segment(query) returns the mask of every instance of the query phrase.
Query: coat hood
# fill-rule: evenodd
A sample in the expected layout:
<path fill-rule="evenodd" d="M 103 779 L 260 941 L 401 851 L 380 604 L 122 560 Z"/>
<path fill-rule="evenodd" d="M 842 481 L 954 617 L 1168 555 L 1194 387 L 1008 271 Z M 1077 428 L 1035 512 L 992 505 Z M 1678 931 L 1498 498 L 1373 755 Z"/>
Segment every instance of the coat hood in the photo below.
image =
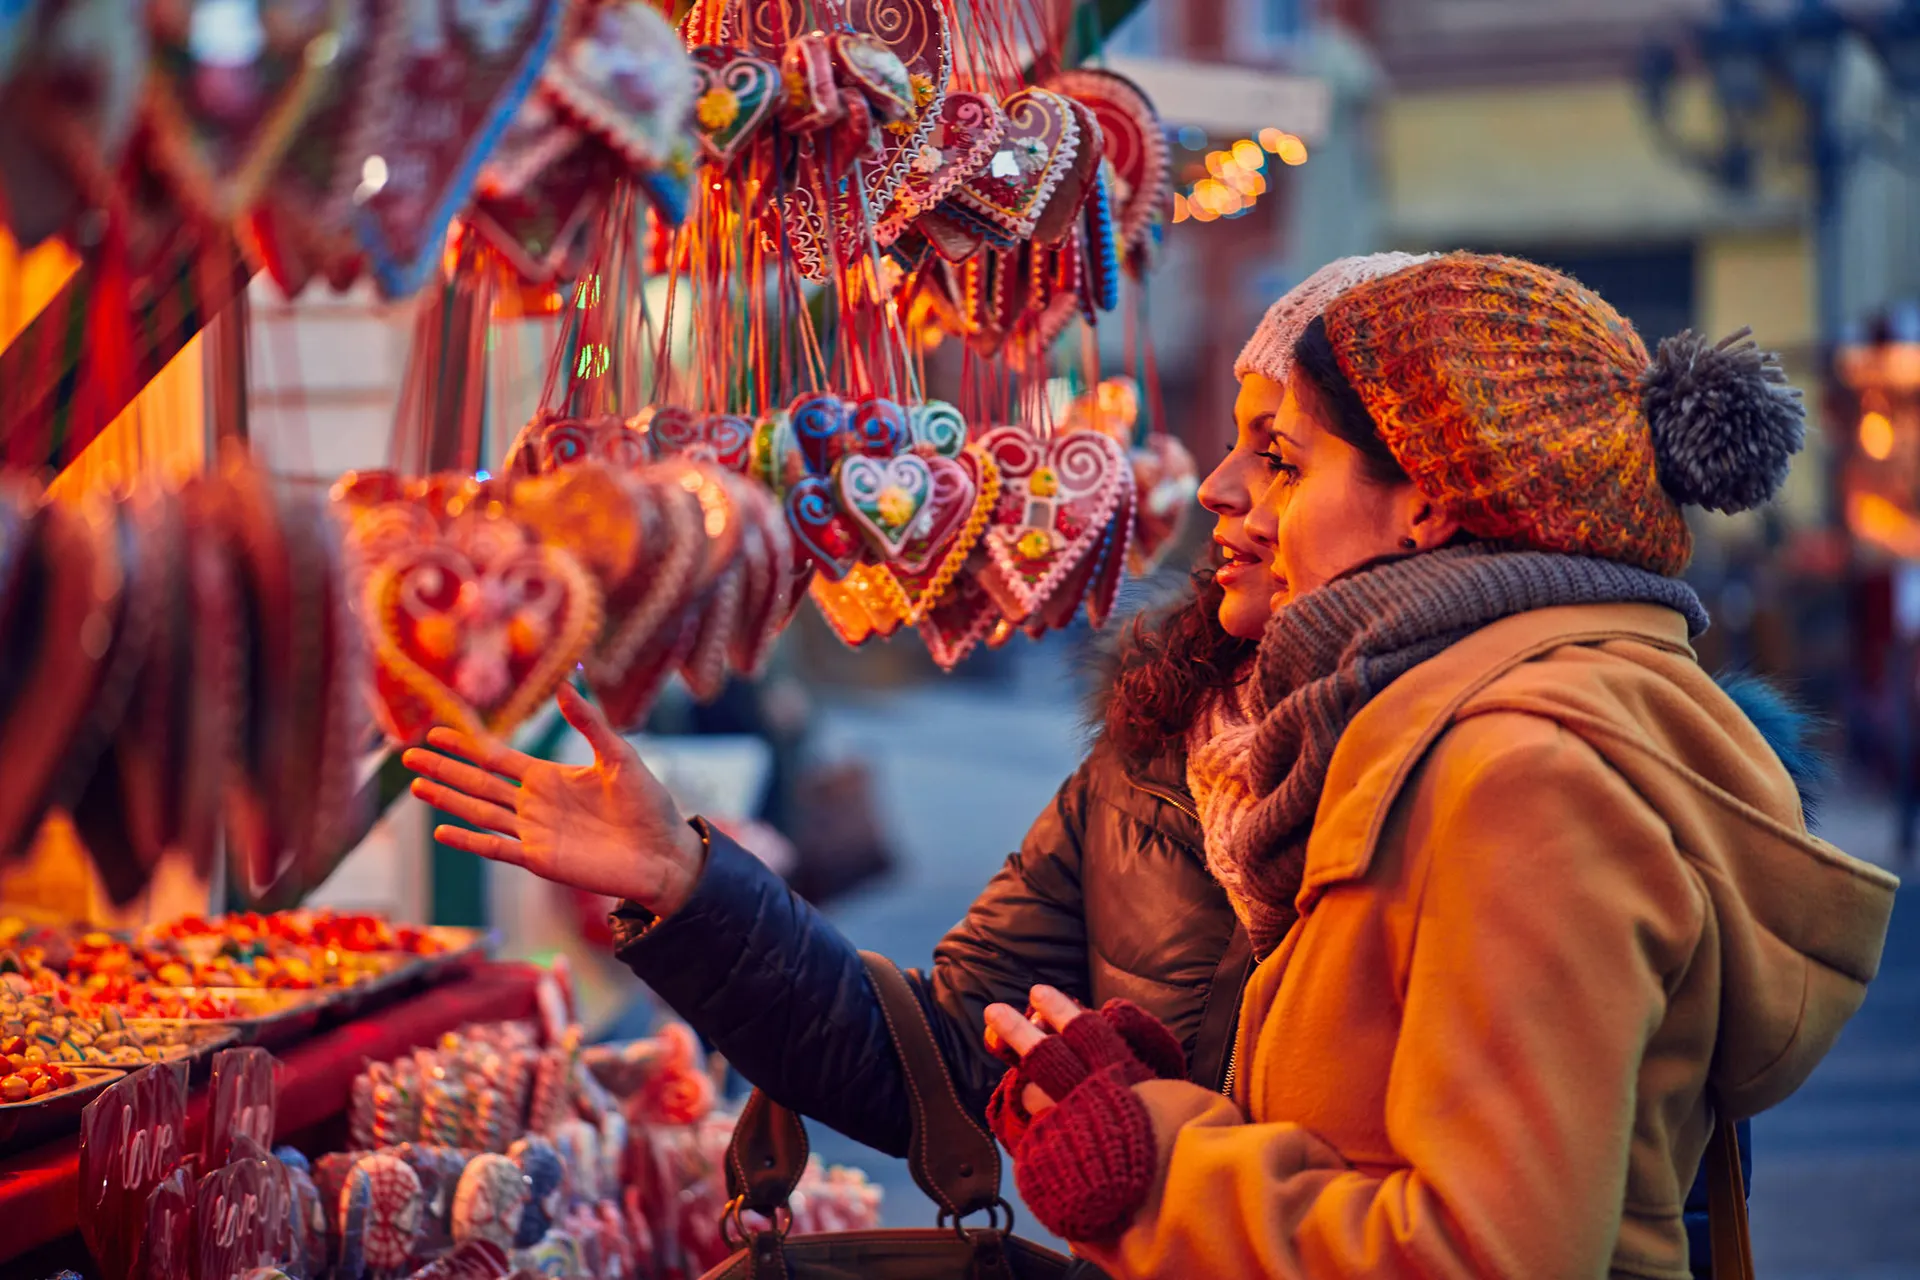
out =
<path fill-rule="evenodd" d="M 1690 861 L 1710 903 L 1701 945 L 1718 949 L 1722 979 L 1718 1040 L 1710 1078 L 1720 1104 L 1737 1116 L 1749 1116 L 1778 1103 L 1802 1084 L 1864 999 L 1866 986 L 1877 973 L 1898 881 L 1891 874 L 1851 857 L 1808 832 L 1806 812 L 1821 766 L 1806 744 L 1806 722 L 1778 693 L 1750 677 L 1711 681 L 1686 649 L 1676 617 L 1662 643 L 1615 642 L 1557 653 L 1553 661 L 1524 663 L 1492 682 L 1462 710 L 1523 710 L 1551 718 L 1579 736 L 1628 781 L 1668 823 L 1680 855 Z"/>

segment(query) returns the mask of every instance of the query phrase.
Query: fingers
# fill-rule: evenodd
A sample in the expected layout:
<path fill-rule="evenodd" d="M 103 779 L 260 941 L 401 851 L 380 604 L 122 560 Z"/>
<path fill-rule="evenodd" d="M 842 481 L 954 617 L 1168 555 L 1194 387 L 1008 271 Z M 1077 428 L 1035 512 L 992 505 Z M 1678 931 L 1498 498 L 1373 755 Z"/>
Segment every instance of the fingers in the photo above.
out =
<path fill-rule="evenodd" d="M 1036 1021 L 1055 1032 L 1063 1031 L 1069 1023 L 1085 1012 L 1075 1001 L 1051 986 L 1039 985 L 1032 989 L 1030 997 Z"/>
<path fill-rule="evenodd" d="M 473 797 L 426 778 L 416 778 L 411 785 L 412 794 L 432 807 L 483 829 L 517 836 L 519 831 L 517 814 L 511 809 Z"/>
<path fill-rule="evenodd" d="M 440 844 L 489 859 L 517 866 L 527 866 L 526 849 L 517 841 L 498 835 L 450 825 L 437 825 L 432 836 Z"/>
<path fill-rule="evenodd" d="M 490 738 L 482 738 L 445 728 L 430 729 L 427 739 L 428 744 L 443 752 L 458 756 L 515 781 L 523 780 L 529 768 L 537 762 L 533 758 Z"/>
<path fill-rule="evenodd" d="M 571 726 L 583 735 L 593 750 L 598 763 L 603 765 L 617 761 L 624 761 L 629 751 L 626 743 L 608 722 L 603 711 L 583 696 L 570 683 L 562 683 L 557 692 L 557 700 L 562 715 Z"/>
<path fill-rule="evenodd" d="M 475 797 L 508 808 L 516 807 L 518 787 L 495 774 L 433 751 L 414 748 L 403 753 L 402 762 L 409 770 Z"/>
<path fill-rule="evenodd" d="M 1045 1038 L 1045 1033 L 1006 1004 L 989 1005 L 985 1013 L 987 1026 L 1005 1047 L 1023 1057 L 1030 1052 Z"/>

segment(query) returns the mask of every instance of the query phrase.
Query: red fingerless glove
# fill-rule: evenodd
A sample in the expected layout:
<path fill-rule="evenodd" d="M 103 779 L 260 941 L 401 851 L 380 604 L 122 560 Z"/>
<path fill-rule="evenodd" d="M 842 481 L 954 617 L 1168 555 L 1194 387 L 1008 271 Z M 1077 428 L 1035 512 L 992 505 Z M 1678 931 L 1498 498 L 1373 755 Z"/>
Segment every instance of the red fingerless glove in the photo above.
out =
<path fill-rule="evenodd" d="M 1066 1239 L 1099 1240 L 1121 1231 L 1145 1199 L 1154 1172 L 1155 1154 L 1151 1120 L 1130 1086 L 1151 1078 L 1181 1079 L 1185 1076 L 1184 1052 L 1165 1026 L 1130 1002 L 1112 1000 L 1097 1013 L 1074 1018 L 1061 1033 L 1046 1038 L 1003 1078 L 987 1108 L 990 1126 L 1015 1159 L 1018 1190 L 1044 1226 Z M 1037 1120 L 1027 1113 L 1021 1097 L 1031 1083 L 1057 1102 Z"/>

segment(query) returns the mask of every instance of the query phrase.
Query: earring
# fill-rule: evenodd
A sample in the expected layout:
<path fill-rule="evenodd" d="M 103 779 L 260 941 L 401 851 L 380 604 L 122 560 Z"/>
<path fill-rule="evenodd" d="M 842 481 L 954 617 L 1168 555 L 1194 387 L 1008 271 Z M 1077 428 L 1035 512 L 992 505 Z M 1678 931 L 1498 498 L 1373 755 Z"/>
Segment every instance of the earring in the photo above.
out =
<path fill-rule="evenodd" d="M 1401 538 L 1399 546 L 1404 550 L 1410 551 L 1417 550 L 1418 545 L 1415 539 L 1410 536 Z"/>

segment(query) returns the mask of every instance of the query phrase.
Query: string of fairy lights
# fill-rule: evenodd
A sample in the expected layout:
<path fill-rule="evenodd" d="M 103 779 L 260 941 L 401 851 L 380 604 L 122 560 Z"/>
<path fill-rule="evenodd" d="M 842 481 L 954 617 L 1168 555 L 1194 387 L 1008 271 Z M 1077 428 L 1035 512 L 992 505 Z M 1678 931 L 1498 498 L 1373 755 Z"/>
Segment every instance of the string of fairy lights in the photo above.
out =
<path fill-rule="evenodd" d="M 1292 168 L 1305 164 L 1309 156 L 1306 144 L 1295 134 L 1271 127 L 1261 130 L 1257 139 L 1243 138 L 1224 149 L 1209 151 L 1204 157 L 1204 176 L 1199 175 L 1197 166 L 1189 167 L 1194 177 L 1185 190 L 1174 194 L 1174 223 L 1191 219 L 1202 223 L 1244 216 L 1268 189 L 1267 168 L 1270 158 Z M 1180 141 L 1189 150 L 1198 150 L 1205 140 L 1199 130 L 1181 130 Z"/>

